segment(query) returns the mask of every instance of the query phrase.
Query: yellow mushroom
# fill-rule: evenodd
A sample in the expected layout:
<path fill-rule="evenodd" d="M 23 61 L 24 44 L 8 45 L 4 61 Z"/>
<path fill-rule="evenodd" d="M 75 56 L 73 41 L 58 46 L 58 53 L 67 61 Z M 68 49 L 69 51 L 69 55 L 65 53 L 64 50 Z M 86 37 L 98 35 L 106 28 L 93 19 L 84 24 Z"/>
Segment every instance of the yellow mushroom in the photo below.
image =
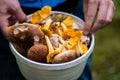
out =
<path fill-rule="evenodd" d="M 49 54 L 47 56 L 47 63 L 53 62 L 52 61 L 54 57 L 55 56 L 60 53 L 61 53 L 63 49 L 64 49 L 67 44 L 65 43 L 62 44 L 59 48 L 55 48 L 55 51 L 54 49 L 48 37 L 49 36 L 45 36 L 46 42 L 49 49 Z"/>
<path fill-rule="evenodd" d="M 83 49 L 82 51 L 80 40 L 78 40 L 77 45 L 77 53 L 83 54 Z"/>
<path fill-rule="evenodd" d="M 51 7 L 49 6 L 44 6 L 42 9 L 35 12 L 30 19 L 30 22 L 34 24 L 39 24 L 41 22 L 50 15 L 51 11 Z"/>
<path fill-rule="evenodd" d="M 63 19 L 63 23 L 67 26 L 68 29 L 73 29 L 73 25 L 74 21 L 72 17 L 70 16 L 66 16 L 68 17 L 64 20 Z"/>
<path fill-rule="evenodd" d="M 11 30 L 12 26 L 8 26 L 6 30 L 7 32 Z"/>
<path fill-rule="evenodd" d="M 52 31 L 49 30 L 51 29 L 49 29 L 52 22 L 53 21 L 48 20 L 43 26 L 42 28 L 41 26 L 41 29 L 44 33 L 46 35 L 49 37 L 53 36 L 52 35 Z"/>
<path fill-rule="evenodd" d="M 80 52 L 82 56 L 88 49 L 87 45 L 80 42 L 80 37 L 77 43 L 77 50 L 79 54 Z"/>
<path fill-rule="evenodd" d="M 68 30 L 65 24 L 63 23 L 61 23 L 61 25 L 63 29 L 63 31 L 64 31 Z"/>
<path fill-rule="evenodd" d="M 45 35 L 46 42 L 49 50 L 49 54 L 47 56 L 47 63 L 51 62 L 52 60 L 51 56 L 54 51 L 54 49 L 48 37 L 48 36 Z"/>

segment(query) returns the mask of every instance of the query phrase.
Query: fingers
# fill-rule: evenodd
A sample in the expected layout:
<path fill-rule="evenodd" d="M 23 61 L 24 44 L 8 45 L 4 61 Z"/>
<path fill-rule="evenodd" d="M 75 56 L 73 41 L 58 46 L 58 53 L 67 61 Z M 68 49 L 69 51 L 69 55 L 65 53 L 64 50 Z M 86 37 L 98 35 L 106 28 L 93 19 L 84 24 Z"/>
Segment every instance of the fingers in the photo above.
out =
<path fill-rule="evenodd" d="M 105 24 L 107 13 L 109 5 L 108 4 L 110 3 L 106 2 L 104 2 L 103 0 L 100 2 L 99 9 L 96 21 L 93 26 L 91 31 L 90 32 L 90 33 L 95 32 L 97 28 L 103 28 L 100 26 L 104 26 Z"/>
<path fill-rule="evenodd" d="M 21 21 L 25 21 L 26 20 L 26 16 L 22 10 L 18 1 L 19 0 L 12 0 L 14 1 L 6 0 L 0 0 L 0 4 L 1 2 L 0 7 L 0 27 L 2 33 L 4 33 L 2 34 L 6 36 L 7 34 L 6 28 L 10 25 L 14 24 L 15 23 L 15 19 L 19 20 L 21 23 Z"/>
<path fill-rule="evenodd" d="M 21 22 L 26 20 L 26 16 L 21 9 L 21 8 L 16 9 L 18 8 L 16 8 L 11 10 L 12 12 L 12 14 L 8 13 L 4 14 L 3 13 L 0 19 L 0 28 L 2 32 L 5 37 L 7 36 L 7 27 L 11 25 L 15 24 L 16 20 L 16 19 L 20 21 Z"/>
<path fill-rule="evenodd" d="M 100 7 L 98 13 L 97 19 L 92 28 L 90 32 L 91 33 L 95 32 L 96 31 L 101 28 L 103 28 L 103 27 L 111 22 L 112 22 L 112 21 L 114 14 L 114 5 L 112 1 L 113 0 L 107 0 L 109 1 L 106 0 L 106 4 L 105 1 L 103 1 L 100 3 Z"/>
<path fill-rule="evenodd" d="M 87 14 L 85 16 L 85 23 L 84 27 L 83 32 L 84 35 L 88 35 L 91 29 L 92 24 L 94 20 L 97 10 L 98 5 L 98 1 L 96 0 L 89 0 L 89 3 L 88 1 L 88 6 L 84 6 L 84 7 L 88 7 L 89 8 L 84 11 L 87 12 Z M 88 0 L 86 1 L 87 3 Z M 84 2 L 84 4 L 85 4 L 85 3 Z M 88 11 L 86 11 L 86 10 L 87 10 Z"/>
<path fill-rule="evenodd" d="M 88 7 L 88 0 L 84 0 L 83 4 L 83 8 L 85 20 L 86 20 L 86 18 Z"/>
<path fill-rule="evenodd" d="M 24 13 L 19 5 L 19 4 L 16 6 L 14 6 L 10 9 L 12 14 L 16 17 L 17 20 L 21 22 L 26 21 L 27 18 L 25 13 Z"/>
<path fill-rule="evenodd" d="M 15 9 L 11 9 L 13 10 L 9 9 L 12 11 L 12 15 L 11 13 L 6 13 L 2 14 L 1 12 L 0 16 L 1 14 L 0 23 L 0 28 L 2 32 L 5 37 L 7 36 L 7 27 L 11 25 L 15 24 L 16 20 L 16 19 L 20 21 L 25 21 L 26 20 L 26 16 L 21 9 L 20 11 L 18 10 L 22 8 L 17 9 L 16 7 Z"/>
<path fill-rule="evenodd" d="M 110 1 L 107 14 L 106 20 L 108 24 L 109 23 L 113 21 L 112 20 L 114 16 L 115 7 L 113 1 Z"/>

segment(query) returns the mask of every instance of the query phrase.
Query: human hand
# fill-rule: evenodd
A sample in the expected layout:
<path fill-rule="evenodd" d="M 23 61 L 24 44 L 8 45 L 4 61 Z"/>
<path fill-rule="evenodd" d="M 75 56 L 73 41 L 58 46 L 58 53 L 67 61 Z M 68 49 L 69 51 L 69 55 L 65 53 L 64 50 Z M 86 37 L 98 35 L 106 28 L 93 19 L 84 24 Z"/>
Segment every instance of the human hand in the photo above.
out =
<path fill-rule="evenodd" d="M 18 1 L 19 0 L 11 0 L 13 1 L 9 0 L 0 0 L 0 29 L 4 36 L 7 36 L 7 32 L 6 29 L 10 24 L 11 26 L 11 22 L 13 24 L 14 23 L 16 19 L 20 21 L 25 21 L 26 20 L 26 16 L 22 10 Z"/>
<path fill-rule="evenodd" d="M 113 17 L 114 15 L 114 11 L 115 9 L 114 4 L 112 0 L 84 0 L 84 8 L 85 22 L 83 34 L 86 35 L 88 35 L 96 31 L 101 28 L 103 28 L 103 27 L 111 22 L 112 22 Z"/>

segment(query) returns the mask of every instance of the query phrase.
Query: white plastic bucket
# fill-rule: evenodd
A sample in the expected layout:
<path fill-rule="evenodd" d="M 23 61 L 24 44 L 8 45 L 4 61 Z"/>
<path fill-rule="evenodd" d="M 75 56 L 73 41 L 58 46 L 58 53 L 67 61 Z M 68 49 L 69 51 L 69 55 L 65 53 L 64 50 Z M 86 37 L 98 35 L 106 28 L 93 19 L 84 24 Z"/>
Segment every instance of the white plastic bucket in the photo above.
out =
<path fill-rule="evenodd" d="M 10 48 L 15 57 L 20 70 L 24 77 L 28 80 L 77 80 L 77 79 L 81 74 L 83 71 L 89 57 L 93 51 L 94 47 L 94 36 L 92 33 L 91 39 L 91 43 L 89 49 L 85 54 L 78 58 L 69 62 L 58 64 L 48 64 L 40 63 L 30 60 L 23 56 L 19 53 L 16 50 L 12 44 L 10 42 Z M 79 25 L 79 26 L 82 30 L 84 23 L 80 18 L 79 18 L 70 14 L 62 12 L 54 11 L 51 13 L 59 13 L 69 15 L 73 17 L 75 21 L 76 24 Z M 29 17 L 32 15 L 27 16 Z"/>

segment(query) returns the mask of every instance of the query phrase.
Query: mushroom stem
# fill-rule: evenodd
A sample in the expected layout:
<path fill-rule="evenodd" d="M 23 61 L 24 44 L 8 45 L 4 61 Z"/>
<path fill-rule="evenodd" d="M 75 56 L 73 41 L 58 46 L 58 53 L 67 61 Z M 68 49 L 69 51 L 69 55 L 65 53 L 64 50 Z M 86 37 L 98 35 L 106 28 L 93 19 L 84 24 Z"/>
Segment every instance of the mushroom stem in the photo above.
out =
<path fill-rule="evenodd" d="M 63 31 L 64 31 L 68 30 L 65 24 L 63 23 L 61 23 L 61 25 L 63 29 Z"/>
<path fill-rule="evenodd" d="M 55 52 L 54 51 L 53 46 L 52 45 L 48 37 L 48 36 L 45 35 L 46 42 L 49 49 L 49 53 Z"/>
<path fill-rule="evenodd" d="M 48 19 L 44 25 L 44 29 L 47 29 L 48 30 L 52 22 L 52 20 Z"/>
<path fill-rule="evenodd" d="M 46 42 L 49 50 L 49 54 L 47 56 L 47 63 L 53 62 L 52 61 L 52 59 L 54 51 L 53 47 L 48 37 L 48 36 L 45 35 Z"/>
<path fill-rule="evenodd" d="M 77 52 L 83 54 L 83 51 L 81 47 L 80 38 L 77 43 Z"/>

